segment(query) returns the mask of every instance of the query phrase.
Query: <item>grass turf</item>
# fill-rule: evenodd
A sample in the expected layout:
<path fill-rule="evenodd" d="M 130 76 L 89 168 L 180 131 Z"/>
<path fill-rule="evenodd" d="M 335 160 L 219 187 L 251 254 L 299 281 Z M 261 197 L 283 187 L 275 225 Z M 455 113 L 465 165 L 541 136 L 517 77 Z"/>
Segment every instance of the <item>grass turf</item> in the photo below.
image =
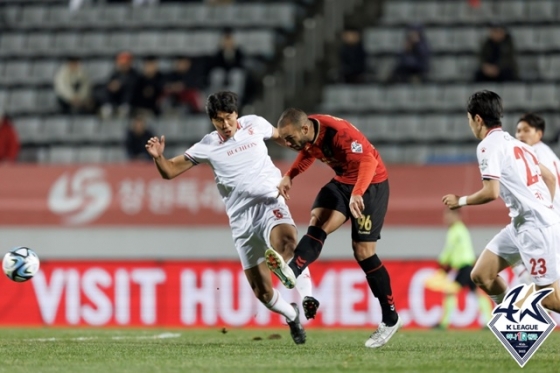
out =
<path fill-rule="evenodd" d="M 370 331 L 308 329 L 308 339 L 305 345 L 296 346 L 292 341 L 287 330 L 235 329 L 222 333 L 220 329 L 193 330 L 189 329 L 164 330 L 154 329 L 133 330 L 101 329 L 59 329 L 55 328 L 29 329 L 0 329 L 0 372 L 20 373 L 59 372 L 109 373 L 206 372 L 249 372 L 254 373 L 267 372 L 322 372 L 431 372 L 513 372 L 522 370 L 495 337 L 488 331 L 399 331 L 387 345 L 377 351 L 362 346 Z M 525 366 L 523 372 L 560 372 L 560 333 L 554 332 L 545 342 Z"/>

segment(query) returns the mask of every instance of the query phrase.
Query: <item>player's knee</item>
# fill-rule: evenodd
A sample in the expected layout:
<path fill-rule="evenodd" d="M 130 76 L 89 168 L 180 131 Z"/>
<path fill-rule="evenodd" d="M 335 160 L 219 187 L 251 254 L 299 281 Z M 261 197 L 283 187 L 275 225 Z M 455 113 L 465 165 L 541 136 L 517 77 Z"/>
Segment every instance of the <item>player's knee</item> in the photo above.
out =
<path fill-rule="evenodd" d="M 253 289 L 255 295 L 258 300 L 262 303 L 266 305 L 267 304 L 272 300 L 274 293 L 273 289 L 272 287 L 264 286 L 260 286 L 262 287 L 257 287 Z"/>
<path fill-rule="evenodd" d="M 554 292 L 543 298 L 543 299 L 541 303 L 542 306 L 547 309 L 556 312 L 560 312 L 560 298 L 556 292 Z"/>
<path fill-rule="evenodd" d="M 470 276 L 472 282 L 478 286 L 481 286 L 485 284 L 489 279 L 487 275 L 482 271 L 478 270 L 476 268 L 471 271 Z"/>
<path fill-rule="evenodd" d="M 366 259 L 374 255 L 375 255 L 375 242 L 352 242 L 352 246 L 354 254 L 354 256 L 357 261 L 361 261 Z"/>

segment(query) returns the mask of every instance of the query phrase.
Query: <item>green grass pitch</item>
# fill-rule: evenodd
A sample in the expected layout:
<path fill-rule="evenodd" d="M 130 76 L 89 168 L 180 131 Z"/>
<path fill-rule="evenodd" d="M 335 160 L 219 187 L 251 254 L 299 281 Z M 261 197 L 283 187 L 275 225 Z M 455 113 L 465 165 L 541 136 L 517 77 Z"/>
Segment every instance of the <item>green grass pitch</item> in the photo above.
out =
<path fill-rule="evenodd" d="M 19 373 L 62 372 L 97 373 L 218 372 L 223 373 L 318 372 L 322 373 L 339 372 L 477 372 L 560 372 L 560 334 L 557 330 L 545 342 L 522 370 L 490 331 L 417 331 L 402 330 L 383 348 L 373 351 L 362 346 L 370 330 L 343 330 L 309 329 L 307 344 L 298 346 L 293 343 L 286 329 L 231 329 L 224 333 L 219 329 L 109 329 L 77 328 L 0 329 L 0 372 Z"/>

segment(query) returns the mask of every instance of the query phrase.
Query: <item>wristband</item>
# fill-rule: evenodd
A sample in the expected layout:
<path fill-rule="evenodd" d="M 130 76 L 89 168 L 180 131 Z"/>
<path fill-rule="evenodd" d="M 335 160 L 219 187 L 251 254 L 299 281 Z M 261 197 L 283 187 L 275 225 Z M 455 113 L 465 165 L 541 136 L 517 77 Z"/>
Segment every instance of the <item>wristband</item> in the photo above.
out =
<path fill-rule="evenodd" d="M 467 199 L 468 197 L 467 196 L 463 196 L 459 198 L 458 203 L 459 206 L 463 206 L 467 205 Z"/>

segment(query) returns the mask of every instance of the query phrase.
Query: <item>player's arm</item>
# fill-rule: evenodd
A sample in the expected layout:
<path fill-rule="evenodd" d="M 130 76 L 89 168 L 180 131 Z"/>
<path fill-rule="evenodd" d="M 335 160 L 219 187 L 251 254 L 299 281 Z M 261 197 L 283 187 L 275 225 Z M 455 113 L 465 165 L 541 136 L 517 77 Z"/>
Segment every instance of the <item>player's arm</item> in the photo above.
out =
<path fill-rule="evenodd" d="M 183 155 L 180 155 L 170 159 L 166 159 L 163 155 L 165 144 L 165 138 L 163 135 L 160 139 L 153 137 L 147 141 L 146 149 L 152 157 L 157 168 L 163 179 L 173 179 L 194 166 L 194 163 Z"/>
<path fill-rule="evenodd" d="M 461 197 L 457 195 L 450 194 L 443 197 L 442 201 L 445 205 L 451 209 L 456 209 L 466 205 L 479 205 L 488 203 L 498 198 L 500 191 L 500 187 L 499 180 L 495 179 L 484 179 L 482 189 L 475 193 L 470 195 Z"/>
<path fill-rule="evenodd" d="M 271 139 L 281 146 L 286 147 L 286 143 L 284 139 L 280 137 L 278 129 L 276 127 L 270 126 L 273 128 L 272 132 L 272 136 L 269 138 Z"/>
<path fill-rule="evenodd" d="M 539 166 L 541 173 L 542 177 L 550 193 L 552 201 L 554 198 L 556 191 L 556 179 L 553 173 L 546 167 L 540 163 L 539 162 Z"/>
<path fill-rule="evenodd" d="M 297 156 L 290 169 L 286 172 L 285 177 L 289 177 L 291 179 L 295 178 L 298 175 L 304 172 L 312 165 L 316 158 L 304 151 L 300 151 Z"/>

